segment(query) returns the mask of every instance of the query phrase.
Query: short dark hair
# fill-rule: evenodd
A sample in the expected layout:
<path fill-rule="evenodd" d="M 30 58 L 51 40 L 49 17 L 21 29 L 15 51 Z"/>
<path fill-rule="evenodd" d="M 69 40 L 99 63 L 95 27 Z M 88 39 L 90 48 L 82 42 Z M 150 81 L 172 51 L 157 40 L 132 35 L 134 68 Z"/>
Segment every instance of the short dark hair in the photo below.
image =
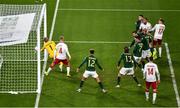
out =
<path fill-rule="evenodd" d="M 129 49 L 126 45 L 124 48 L 124 52 L 127 53 L 129 53 Z"/>
<path fill-rule="evenodd" d="M 164 24 L 164 20 L 162 18 L 158 19 Z"/>
<path fill-rule="evenodd" d="M 153 57 L 152 56 L 148 58 L 150 59 L 148 60 L 153 61 Z"/>
<path fill-rule="evenodd" d="M 44 41 L 47 42 L 49 40 L 48 37 L 44 37 Z"/>
<path fill-rule="evenodd" d="M 95 50 L 93 49 L 91 49 L 89 50 L 90 54 L 94 54 Z"/>
<path fill-rule="evenodd" d="M 132 33 L 138 33 L 136 31 L 132 31 Z"/>
<path fill-rule="evenodd" d="M 64 39 L 64 36 L 62 34 L 60 37 L 60 40 Z"/>
<path fill-rule="evenodd" d="M 141 13 L 139 16 L 144 17 Z"/>
<path fill-rule="evenodd" d="M 148 21 L 148 18 L 147 17 L 143 18 Z"/>

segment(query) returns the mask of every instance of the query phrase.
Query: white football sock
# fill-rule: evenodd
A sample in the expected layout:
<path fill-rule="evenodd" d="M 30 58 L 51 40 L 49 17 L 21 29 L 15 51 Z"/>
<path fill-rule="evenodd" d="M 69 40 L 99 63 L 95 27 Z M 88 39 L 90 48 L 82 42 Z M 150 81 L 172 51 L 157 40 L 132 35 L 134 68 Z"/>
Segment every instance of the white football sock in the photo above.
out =
<path fill-rule="evenodd" d="M 67 67 L 67 75 L 70 75 L 70 67 Z"/>
<path fill-rule="evenodd" d="M 47 71 L 48 75 L 49 73 L 52 69 L 50 66 Z"/>
<path fill-rule="evenodd" d="M 155 47 L 154 50 L 155 51 L 157 51 Z"/>
<path fill-rule="evenodd" d="M 162 51 L 162 47 L 159 47 L 159 57 L 161 57 Z"/>
<path fill-rule="evenodd" d="M 60 64 L 59 67 L 61 72 L 62 72 L 63 64 Z"/>
<path fill-rule="evenodd" d="M 146 99 L 149 99 L 149 92 L 145 92 Z"/>
<path fill-rule="evenodd" d="M 153 93 L 153 102 L 155 102 L 157 94 L 158 93 Z"/>

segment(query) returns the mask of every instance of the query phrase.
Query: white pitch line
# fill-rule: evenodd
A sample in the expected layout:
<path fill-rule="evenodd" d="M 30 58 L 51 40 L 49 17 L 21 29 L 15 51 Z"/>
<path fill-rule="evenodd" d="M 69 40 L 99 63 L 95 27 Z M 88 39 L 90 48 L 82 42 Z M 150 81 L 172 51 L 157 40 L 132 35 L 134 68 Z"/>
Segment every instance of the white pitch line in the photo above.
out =
<path fill-rule="evenodd" d="M 67 43 L 71 43 L 84 44 L 119 44 L 128 43 L 132 43 L 130 42 L 124 42 L 116 41 L 118 42 L 114 41 L 64 41 Z"/>
<path fill-rule="evenodd" d="M 177 102 L 178 108 L 180 108 L 180 99 L 179 95 L 176 81 L 175 77 L 174 68 L 173 67 L 171 58 L 169 49 L 168 44 L 169 43 L 165 43 L 165 45 L 167 56 L 168 61 L 171 74 L 173 86 L 175 93 Z"/>
<path fill-rule="evenodd" d="M 42 75 L 41 82 L 41 88 L 40 93 L 38 93 L 36 97 L 35 108 L 38 108 L 41 95 L 42 89 L 44 78 L 44 72 L 46 68 L 48 56 L 44 59 L 46 59 L 43 65 Z M 53 35 L 54 29 L 55 24 L 56 20 L 57 13 L 60 2 L 60 0 L 58 0 L 56 1 L 56 5 L 55 9 L 52 23 L 51 28 L 49 39 L 50 40 L 51 40 Z"/>
<path fill-rule="evenodd" d="M 165 10 L 167 9 L 163 10 L 157 9 L 158 10 L 152 9 L 89 9 L 91 8 L 87 9 L 89 8 L 84 9 L 76 8 L 77 9 L 73 8 L 61 8 L 57 10 L 62 11 L 110 11 L 125 12 L 180 12 L 180 10 Z"/>
<path fill-rule="evenodd" d="M 57 0 L 55 9 L 54 13 L 53 20 L 51 27 L 51 32 L 50 33 L 49 40 L 52 40 L 52 36 L 53 34 L 56 21 L 56 18 L 57 14 L 60 1 L 61 0 Z"/>

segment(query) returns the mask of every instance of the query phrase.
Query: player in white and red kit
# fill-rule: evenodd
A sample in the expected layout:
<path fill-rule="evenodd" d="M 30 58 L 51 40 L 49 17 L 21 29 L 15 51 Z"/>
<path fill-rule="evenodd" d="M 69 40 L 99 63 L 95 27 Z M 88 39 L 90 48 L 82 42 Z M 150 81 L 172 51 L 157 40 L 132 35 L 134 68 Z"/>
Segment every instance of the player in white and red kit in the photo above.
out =
<path fill-rule="evenodd" d="M 157 48 L 158 46 L 159 52 L 159 57 L 161 57 L 162 51 L 162 46 L 161 48 L 162 43 L 163 33 L 165 29 L 164 21 L 161 17 L 158 21 L 158 25 L 157 23 L 150 31 L 155 31 L 154 36 L 153 44 L 154 48 Z"/>
<path fill-rule="evenodd" d="M 64 36 L 61 36 L 60 38 L 60 42 L 56 45 L 54 53 L 54 61 L 53 62 L 48 69 L 48 71 L 44 73 L 47 75 L 48 75 L 50 71 L 54 68 L 54 66 L 60 63 L 61 62 L 65 65 L 67 66 L 67 76 L 70 77 L 70 65 L 69 61 L 71 58 L 70 54 L 68 50 L 68 46 L 64 43 Z M 67 57 L 68 54 L 68 59 Z"/>
<path fill-rule="evenodd" d="M 146 85 L 145 94 L 147 102 L 149 99 L 149 88 L 152 87 L 153 91 L 153 98 L 152 103 L 155 104 L 157 93 L 157 86 L 160 82 L 160 74 L 158 68 L 156 64 L 151 61 L 153 61 L 153 57 L 151 57 L 150 56 L 149 61 L 146 65 L 145 63 L 144 72 L 144 78 L 146 82 Z"/>
<path fill-rule="evenodd" d="M 140 23 L 139 31 L 141 31 L 145 29 L 149 31 L 149 29 L 150 31 L 152 27 L 150 21 L 149 23 L 147 18 L 143 18 L 141 25 Z"/>

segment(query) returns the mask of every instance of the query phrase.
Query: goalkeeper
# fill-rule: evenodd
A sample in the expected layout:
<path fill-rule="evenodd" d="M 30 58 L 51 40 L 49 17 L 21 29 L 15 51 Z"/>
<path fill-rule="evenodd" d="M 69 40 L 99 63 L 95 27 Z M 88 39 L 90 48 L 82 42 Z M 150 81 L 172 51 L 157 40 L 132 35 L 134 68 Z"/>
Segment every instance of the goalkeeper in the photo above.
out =
<path fill-rule="evenodd" d="M 54 58 L 54 53 L 55 47 L 56 45 L 54 41 L 49 41 L 48 37 L 45 37 L 44 40 L 44 45 L 41 49 L 42 52 L 45 48 L 46 49 L 48 53 L 50 58 Z M 59 67 L 62 72 L 62 70 L 63 64 L 61 61 Z"/>

